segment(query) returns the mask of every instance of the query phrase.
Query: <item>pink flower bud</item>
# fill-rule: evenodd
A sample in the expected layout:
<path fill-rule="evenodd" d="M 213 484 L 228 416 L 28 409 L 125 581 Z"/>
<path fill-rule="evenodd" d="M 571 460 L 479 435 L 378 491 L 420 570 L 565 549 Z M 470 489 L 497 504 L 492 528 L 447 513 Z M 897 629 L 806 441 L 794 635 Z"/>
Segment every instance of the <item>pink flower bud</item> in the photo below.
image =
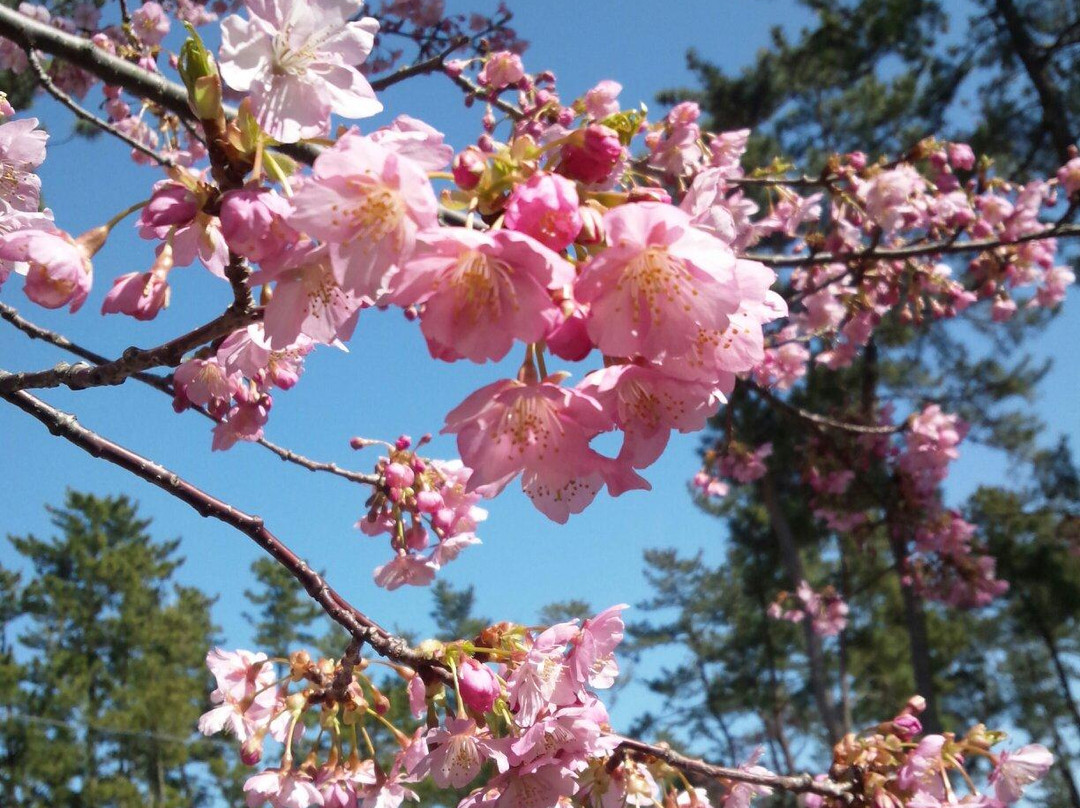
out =
<path fill-rule="evenodd" d="M 915 715 L 920 714 L 925 711 L 927 704 L 925 698 L 919 695 L 915 695 L 910 698 L 906 704 L 905 711 L 909 712 Z"/>
<path fill-rule="evenodd" d="M 462 699 L 466 706 L 479 713 L 485 713 L 491 710 L 500 692 L 499 685 L 494 673 L 487 667 L 471 657 L 464 657 L 458 671 L 458 684 Z"/>
<path fill-rule="evenodd" d="M 569 361 L 579 361 L 585 358 L 593 348 L 593 344 L 587 333 L 586 320 L 586 311 L 572 301 L 565 301 L 559 315 L 559 320 L 548 333 L 545 338 L 549 350 L 556 356 Z"/>
<path fill-rule="evenodd" d="M 392 488 L 403 488 L 411 486 L 415 479 L 415 475 L 412 469 L 403 464 L 394 462 L 389 464 L 386 468 L 385 473 L 385 478 L 388 485 Z"/>
<path fill-rule="evenodd" d="M 291 207 L 287 200 L 273 191 L 257 189 L 241 189 L 225 193 L 220 210 L 221 232 L 231 250 L 255 262 L 260 262 L 279 255 L 298 238 L 298 234 L 284 220 L 291 214 Z"/>
<path fill-rule="evenodd" d="M 444 500 L 442 495 L 437 491 L 424 490 L 417 493 L 416 498 L 416 507 L 418 512 L 432 514 L 444 507 Z"/>
<path fill-rule="evenodd" d="M 195 195 L 183 185 L 167 181 L 156 187 L 147 205 L 142 209 L 139 219 L 140 229 L 150 228 L 167 227 L 189 223 L 195 216 L 198 211 L 198 204 Z"/>
<path fill-rule="evenodd" d="M 964 170 L 970 170 L 974 168 L 975 162 L 975 155 L 970 145 L 963 143 L 951 143 L 948 147 L 948 159 L 953 168 Z"/>
<path fill-rule="evenodd" d="M 262 758 L 264 733 L 255 733 L 244 741 L 241 746 L 240 756 L 243 763 L 248 766 L 256 766 Z"/>
<path fill-rule="evenodd" d="M 463 190 L 471 190 L 479 184 L 486 168 L 486 161 L 483 153 L 477 147 L 471 146 L 455 156 L 452 166 L 452 172 L 455 183 Z"/>
<path fill-rule="evenodd" d="M 906 714 L 902 714 L 894 719 L 893 724 L 893 730 L 902 740 L 909 740 L 915 736 L 922 732 L 922 726 L 920 721 L 914 715 Z"/>
<path fill-rule="evenodd" d="M 598 124 L 593 124 L 573 134 L 561 150 L 561 172 L 567 176 L 585 183 L 593 184 L 605 182 L 623 154 L 623 149 L 616 132 L 608 127 Z"/>

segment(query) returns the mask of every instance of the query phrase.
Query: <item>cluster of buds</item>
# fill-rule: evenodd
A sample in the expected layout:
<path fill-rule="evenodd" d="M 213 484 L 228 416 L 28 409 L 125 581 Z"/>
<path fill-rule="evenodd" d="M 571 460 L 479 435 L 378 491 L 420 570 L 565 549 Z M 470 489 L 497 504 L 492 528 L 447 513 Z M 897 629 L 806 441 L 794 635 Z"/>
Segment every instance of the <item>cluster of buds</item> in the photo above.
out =
<path fill-rule="evenodd" d="M 847 735 L 835 748 L 831 776 L 838 777 L 856 775 L 858 787 L 856 804 L 886 808 L 901 808 L 914 805 L 935 808 L 950 805 L 969 805 L 975 808 L 997 808 L 1017 802 L 1026 788 L 1045 777 L 1053 763 L 1054 757 L 1043 745 L 1031 744 L 1010 752 L 995 753 L 990 750 L 1005 739 L 1005 733 L 977 725 L 960 738 L 951 733 L 923 735 L 918 715 L 925 709 L 925 700 L 915 696 L 895 718 L 862 735 Z M 972 773 L 979 758 L 988 759 L 992 767 L 986 788 L 978 788 Z M 810 808 L 840 803 L 813 795 L 806 801 Z"/>
<path fill-rule="evenodd" d="M 366 504 L 368 512 L 356 525 L 368 536 L 389 535 L 394 558 L 375 570 L 375 583 L 390 590 L 405 584 L 427 585 L 440 568 L 456 558 L 465 547 L 481 542 L 475 534 L 477 524 L 487 518 L 487 512 L 476 504 L 486 493 L 484 489 L 467 490 L 472 471 L 459 461 L 445 461 L 419 457 L 416 451 L 430 441 L 430 435 L 425 435 L 414 445 L 409 436 L 400 436 L 394 444 L 385 444 L 389 454 L 378 459 L 375 470 L 379 480 Z M 362 448 L 372 442 L 355 438 L 352 442 L 353 448 Z"/>

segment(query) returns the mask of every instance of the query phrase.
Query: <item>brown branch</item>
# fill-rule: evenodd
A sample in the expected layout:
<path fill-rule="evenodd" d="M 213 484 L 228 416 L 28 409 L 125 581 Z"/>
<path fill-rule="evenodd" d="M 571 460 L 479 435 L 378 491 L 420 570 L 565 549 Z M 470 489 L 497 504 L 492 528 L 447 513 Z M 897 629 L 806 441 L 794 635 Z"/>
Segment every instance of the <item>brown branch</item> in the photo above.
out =
<path fill-rule="evenodd" d="M 906 422 L 896 425 L 865 425 L 842 421 L 804 409 L 777 396 L 765 387 L 750 383 L 749 387 L 754 390 L 764 399 L 771 404 L 801 419 L 821 427 L 868 435 L 887 435 L 894 434 L 904 431 L 907 426 Z"/>
<path fill-rule="evenodd" d="M 812 793 L 849 802 L 854 798 L 851 784 L 825 780 L 815 780 L 810 774 L 786 775 L 753 772 L 743 769 L 720 766 L 683 755 L 665 746 L 656 745 L 619 735 L 612 736 L 620 741 L 614 755 L 624 754 L 658 759 L 683 772 L 702 776 L 712 779 L 725 779 L 750 784 L 770 787 L 796 793 Z"/>
<path fill-rule="evenodd" d="M 400 82 L 416 76 L 441 71 L 445 64 L 446 58 L 452 53 L 470 42 L 470 37 L 463 35 L 453 39 L 442 51 L 422 61 L 405 66 L 385 76 L 369 81 L 373 90 L 380 91 Z"/>
<path fill-rule="evenodd" d="M 515 121 L 521 121 L 524 117 L 524 113 L 516 106 L 504 100 L 496 95 L 485 92 L 484 88 L 477 85 L 465 76 L 459 73 L 443 72 L 459 87 L 478 99 L 486 102 L 504 112 Z"/>
<path fill-rule="evenodd" d="M 95 126 L 116 138 L 163 166 L 170 167 L 176 166 L 174 161 L 161 155 L 151 148 L 126 134 L 110 123 L 100 118 L 82 107 L 69 95 L 58 87 L 51 79 L 44 68 L 36 51 L 31 49 L 26 51 L 28 61 L 39 82 L 45 91 L 66 107 L 77 117 Z"/>
<path fill-rule="evenodd" d="M 54 435 L 61 437 L 95 457 L 111 463 L 158 487 L 190 506 L 204 517 L 213 517 L 246 535 L 294 576 L 313 600 L 336 622 L 346 629 L 353 638 L 368 645 L 382 656 L 417 669 L 422 669 L 444 682 L 453 682 L 449 671 L 411 647 L 401 638 L 393 635 L 347 601 L 267 528 L 260 517 L 248 514 L 189 483 L 174 472 L 80 425 L 74 416 L 56 409 L 23 390 L 8 391 L 5 384 L 11 380 L 12 374 L 0 369 L 0 397 L 37 419 Z"/>
<path fill-rule="evenodd" d="M 227 335 L 260 319 L 262 310 L 238 312 L 231 308 L 219 317 L 170 341 L 149 349 L 127 348 L 120 358 L 95 365 L 61 363 L 51 369 L 33 372 L 7 373 L 0 379 L 0 395 L 28 388 L 49 388 L 65 386 L 75 390 L 121 384 L 128 378 L 153 367 L 178 365 L 185 353 L 206 343 Z"/>
<path fill-rule="evenodd" d="M 108 363 L 107 358 L 73 342 L 65 336 L 39 326 L 21 317 L 15 309 L 0 301 L 0 318 L 7 321 L 32 339 L 42 340 L 98 365 Z M 374 485 L 379 483 L 379 475 L 348 470 L 330 462 L 317 461 L 263 438 L 255 442 L 277 455 L 283 461 L 292 463 L 313 472 L 319 471 L 330 473 L 355 483 Z M 170 379 L 147 372 L 139 372 L 130 377 L 171 397 L 175 394 Z M 193 405 L 188 408 L 216 423 L 216 419 L 203 407 Z"/>
<path fill-rule="evenodd" d="M 1033 86 L 1042 109 L 1044 130 L 1049 136 L 1058 159 L 1062 164 L 1070 159 L 1070 149 L 1074 144 L 1074 137 L 1071 130 L 1065 97 L 1060 87 L 1055 83 L 1049 65 L 1049 54 L 1041 53 L 1028 28 L 1028 24 L 1013 0 L 994 0 L 994 13 L 1008 37 Z"/>
<path fill-rule="evenodd" d="M 889 249 L 877 249 L 871 252 L 863 250 L 847 253 L 813 253 L 805 256 L 756 254 L 745 254 L 739 257 L 749 260 L 757 261 L 771 267 L 796 267 L 870 260 L 898 260 L 934 254 L 954 254 L 987 250 L 1051 238 L 1080 236 L 1080 224 L 1063 223 L 1054 225 L 1040 232 L 1024 234 L 1013 240 L 989 239 L 963 241 L 947 240 Z"/>

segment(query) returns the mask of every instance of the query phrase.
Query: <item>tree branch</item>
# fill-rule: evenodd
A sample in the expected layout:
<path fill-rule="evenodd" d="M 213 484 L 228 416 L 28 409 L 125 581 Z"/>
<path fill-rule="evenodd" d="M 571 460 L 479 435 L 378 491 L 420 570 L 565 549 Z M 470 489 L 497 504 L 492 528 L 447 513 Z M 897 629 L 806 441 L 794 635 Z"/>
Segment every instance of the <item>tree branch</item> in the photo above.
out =
<path fill-rule="evenodd" d="M 106 364 L 109 360 L 102 355 L 80 346 L 62 335 L 39 326 L 21 317 L 15 309 L 0 301 L 0 318 L 7 321 L 30 338 L 42 340 L 98 365 Z M 348 470 L 330 462 L 317 461 L 263 438 L 255 442 L 277 455 L 283 461 L 292 463 L 313 472 L 319 471 L 330 473 L 355 483 L 374 485 L 380 481 L 378 475 Z M 131 377 L 171 397 L 175 394 L 170 379 L 147 372 L 133 373 Z M 216 419 L 203 407 L 193 405 L 188 408 L 216 423 Z"/>
<path fill-rule="evenodd" d="M 80 106 L 72 97 L 56 86 L 45 70 L 36 51 L 31 49 L 26 51 L 28 61 L 42 87 L 52 96 L 79 118 L 95 126 L 116 138 L 163 166 L 168 167 L 176 166 L 174 161 L 159 154 L 148 146 L 129 136 L 110 123 L 102 119 Z"/>
<path fill-rule="evenodd" d="M 852 785 L 828 780 L 816 780 L 809 774 L 790 775 L 764 774 L 737 768 L 723 767 L 683 755 L 665 746 L 660 746 L 619 735 L 612 735 L 620 741 L 613 755 L 626 754 L 656 758 L 686 773 L 698 775 L 713 779 L 723 779 L 775 788 L 795 793 L 812 793 L 841 800 L 846 803 L 853 801 Z"/>
<path fill-rule="evenodd" d="M 906 422 L 896 425 L 865 425 L 841 421 L 797 406 L 777 396 L 765 387 L 748 382 L 749 387 L 755 391 L 764 399 L 771 404 L 803 420 L 824 428 L 840 430 L 858 434 L 875 435 L 887 435 L 894 434 L 904 431 L 907 427 Z"/>
<path fill-rule="evenodd" d="M 418 670 L 425 670 L 440 681 L 453 683 L 449 670 L 409 646 L 402 638 L 393 635 L 347 601 L 267 528 L 260 517 L 248 514 L 205 492 L 170 470 L 80 425 L 74 416 L 54 408 L 23 390 L 9 391 L 3 388 L 13 375 L 0 368 L 0 397 L 37 419 L 54 435 L 64 438 L 93 456 L 107 461 L 158 487 L 190 506 L 204 517 L 214 517 L 247 536 L 292 574 L 330 617 L 346 629 L 354 639 L 366 643 L 380 655 Z"/>
<path fill-rule="evenodd" d="M 463 35 L 452 39 L 450 44 L 440 52 L 422 61 L 407 65 L 385 76 L 369 81 L 373 90 L 380 91 L 400 82 L 416 76 L 441 71 L 444 66 L 446 58 L 452 53 L 470 42 L 470 37 Z"/>
<path fill-rule="evenodd" d="M 93 366 L 80 363 L 72 366 L 62 362 L 52 369 L 33 372 L 5 373 L 0 379 L 0 395 L 28 388 L 49 388 L 64 386 L 74 390 L 120 384 L 128 378 L 153 367 L 178 365 L 186 352 L 259 320 L 262 315 L 261 310 L 239 312 L 231 308 L 219 317 L 185 334 L 153 348 L 146 349 L 128 348 L 120 358 Z"/>
<path fill-rule="evenodd" d="M 987 250 L 1051 238 L 1080 236 L 1080 224 L 1059 223 L 1039 232 L 1026 234 L 1010 241 L 995 239 L 974 240 L 963 242 L 947 240 L 889 249 L 876 249 L 872 252 L 862 251 L 847 253 L 813 253 L 805 256 L 758 254 L 747 253 L 739 257 L 749 260 L 757 261 L 771 267 L 797 267 L 871 260 L 898 260 L 934 254 L 954 254 Z"/>

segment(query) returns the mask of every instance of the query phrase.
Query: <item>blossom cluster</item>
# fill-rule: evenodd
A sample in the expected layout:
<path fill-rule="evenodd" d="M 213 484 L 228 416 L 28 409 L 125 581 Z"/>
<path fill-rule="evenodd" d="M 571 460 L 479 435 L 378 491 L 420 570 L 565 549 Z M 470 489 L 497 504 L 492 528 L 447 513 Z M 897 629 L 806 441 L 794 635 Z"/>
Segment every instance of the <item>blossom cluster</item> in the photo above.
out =
<path fill-rule="evenodd" d="M 206 661 L 218 685 L 211 697 L 216 706 L 203 716 L 198 727 L 206 734 L 227 731 L 237 737 L 245 765 L 256 766 L 263 762 L 267 737 L 283 745 L 280 764 L 250 776 L 244 788 L 250 807 L 268 802 L 278 808 L 365 806 L 391 808 L 417 796 L 410 786 L 428 777 L 439 788 L 462 788 L 476 784 L 486 764 L 493 763 L 497 773 L 461 800 L 460 806 L 533 804 L 554 806 L 570 796 L 587 805 L 645 804 L 661 798 L 662 770 L 630 760 L 611 760 L 620 740 L 611 733 L 607 712 L 592 690 L 611 687 L 619 671 L 613 653 L 623 637 L 622 606 L 614 606 L 585 621 L 564 622 L 536 632 L 520 625 L 500 624 L 485 629 L 474 641 L 422 644 L 432 663 L 453 674 L 450 686 L 428 672 L 396 665 L 396 674 L 406 682 L 410 711 L 424 725 L 401 728 L 387 721 L 389 702 L 363 659 L 313 661 L 304 651 L 291 654 L 284 674 L 262 653 L 211 651 Z M 375 728 L 388 729 L 393 751 L 374 749 Z M 330 744 L 304 738 L 309 725 L 316 720 Z"/>
<path fill-rule="evenodd" d="M 862 771 L 866 804 L 889 806 L 926 806 L 932 808 L 953 805 L 964 805 L 982 808 L 1002 808 L 1020 800 L 1026 788 L 1045 777 L 1054 761 L 1053 755 L 1040 744 L 1029 744 L 1013 751 L 992 752 L 992 747 L 1004 740 L 1004 733 L 978 725 L 959 738 L 952 734 L 923 734 L 918 716 L 926 706 L 923 699 L 915 696 L 892 721 L 884 722 L 868 733 L 847 736 L 835 746 L 832 773 L 856 766 Z M 986 787 L 978 789 L 972 771 L 980 759 L 987 759 L 992 766 Z M 806 800 L 807 808 L 817 808 L 832 801 L 811 794 Z"/>
<path fill-rule="evenodd" d="M 779 593 L 776 599 L 767 609 L 768 616 L 774 619 L 783 619 L 797 624 L 807 620 L 813 632 L 819 636 L 836 636 L 846 627 L 850 609 L 833 587 L 827 586 L 820 592 L 815 592 L 805 580 L 799 583 L 793 596 L 786 592 Z M 786 607 L 787 602 L 793 599 L 797 602 L 793 607 Z"/>
<path fill-rule="evenodd" d="M 250 808 L 268 803 L 276 808 L 393 808 L 418 797 L 414 787 L 428 779 L 436 788 L 467 790 L 458 808 L 573 805 L 588 808 L 656 805 L 711 808 L 713 798 L 726 808 L 747 808 L 754 798 L 772 793 L 771 772 L 760 764 L 760 748 L 736 770 L 759 782 L 723 777 L 709 789 L 694 786 L 676 770 L 654 757 L 637 757 L 624 750 L 595 691 L 612 687 L 619 672 L 614 653 L 625 633 L 619 604 L 581 622 L 574 620 L 538 630 L 502 622 L 484 629 L 474 640 L 421 644 L 425 666 L 392 665 L 417 726 L 397 725 L 389 720 L 393 679 L 374 682 L 369 661 L 356 657 L 314 660 L 305 652 L 295 652 L 286 660 L 270 660 L 261 652 L 212 650 L 206 660 L 217 686 L 210 697 L 215 706 L 198 722 L 203 734 L 226 732 L 236 737 L 244 764 L 262 769 L 247 779 L 244 789 Z M 896 717 L 861 735 L 849 735 L 836 745 L 831 773 L 834 784 L 856 768 L 864 774 L 854 786 L 860 804 L 939 806 L 957 804 L 999 808 L 1019 800 L 1028 786 L 1045 776 L 1054 758 L 1037 744 L 997 754 L 990 751 L 1005 735 L 977 725 L 964 736 L 923 734 L 918 716 L 926 702 L 915 696 Z M 978 792 L 964 767 L 982 756 L 992 763 L 988 793 Z M 833 798 L 814 792 L 803 797 L 810 808 L 833 804 Z M 266 768 L 269 738 L 281 746 L 280 761 Z M 973 791 L 959 799 L 953 772 Z M 433 666 L 449 674 L 449 681 L 435 675 Z"/>
<path fill-rule="evenodd" d="M 466 490 L 473 471 L 458 460 L 446 461 L 427 459 L 417 455 L 408 436 L 402 436 L 393 444 L 387 444 L 388 455 L 380 458 L 375 467 L 379 482 L 367 504 L 367 514 L 356 525 L 369 536 L 389 535 L 394 558 L 375 570 L 375 583 L 390 590 L 403 585 L 427 585 L 440 568 L 456 558 L 463 549 L 481 542 L 475 533 L 478 523 L 486 519 L 488 513 L 475 503 L 489 493 L 483 488 Z M 360 449 L 371 442 L 354 438 L 353 445 Z M 422 446 L 430 436 L 424 436 L 416 447 Z"/>

